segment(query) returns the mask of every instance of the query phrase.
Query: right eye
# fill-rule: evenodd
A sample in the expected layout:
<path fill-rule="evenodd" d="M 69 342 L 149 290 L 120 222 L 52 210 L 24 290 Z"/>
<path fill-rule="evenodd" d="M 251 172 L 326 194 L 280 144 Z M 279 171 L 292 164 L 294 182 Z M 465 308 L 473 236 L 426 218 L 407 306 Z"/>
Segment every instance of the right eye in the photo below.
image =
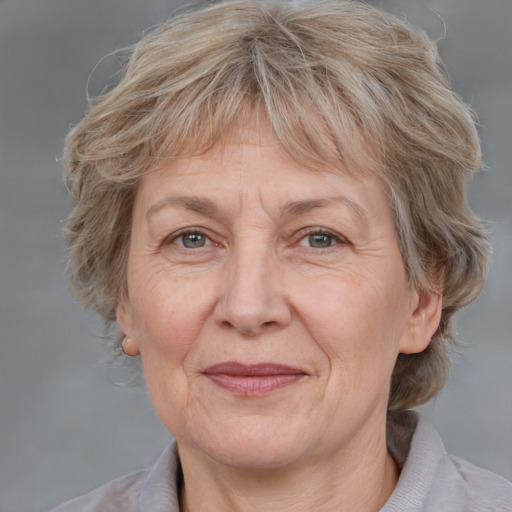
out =
<path fill-rule="evenodd" d="M 308 240 L 307 241 L 308 246 L 312 248 L 316 248 L 320 249 L 327 248 L 335 244 L 338 241 L 331 234 L 325 233 L 314 233 L 316 234 L 311 234 L 307 236 L 304 240 Z"/>
<path fill-rule="evenodd" d="M 211 244 L 211 240 L 204 234 L 200 232 L 195 231 L 191 232 L 181 233 L 170 241 L 181 247 L 188 249 L 195 249 L 203 247 Z"/>

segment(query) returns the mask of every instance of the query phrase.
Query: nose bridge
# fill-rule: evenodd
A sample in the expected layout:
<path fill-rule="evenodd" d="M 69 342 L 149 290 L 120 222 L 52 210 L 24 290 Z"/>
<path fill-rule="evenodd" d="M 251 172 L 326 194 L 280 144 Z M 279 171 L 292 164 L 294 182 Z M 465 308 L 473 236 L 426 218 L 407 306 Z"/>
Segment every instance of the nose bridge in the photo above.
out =
<path fill-rule="evenodd" d="M 217 321 L 225 326 L 229 325 L 245 335 L 255 335 L 271 328 L 285 325 L 289 320 L 290 313 L 282 289 L 280 276 L 281 271 L 278 257 L 270 247 L 266 244 L 248 237 L 245 241 L 240 241 L 226 264 L 225 280 L 223 284 L 223 293 L 220 298 L 217 310 Z"/>

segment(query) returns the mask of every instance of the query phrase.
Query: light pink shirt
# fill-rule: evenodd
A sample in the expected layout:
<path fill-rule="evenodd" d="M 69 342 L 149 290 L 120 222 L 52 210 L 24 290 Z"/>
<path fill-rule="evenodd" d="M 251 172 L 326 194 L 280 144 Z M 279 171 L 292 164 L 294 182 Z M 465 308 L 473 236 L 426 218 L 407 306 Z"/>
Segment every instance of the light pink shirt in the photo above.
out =
<path fill-rule="evenodd" d="M 388 448 L 401 471 L 398 485 L 380 512 L 512 512 L 512 483 L 493 473 L 479 468 L 460 458 L 447 454 L 441 440 L 431 423 L 414 412 L 394 413 L 388 422 Z M 116 479 L 89 493 L 57 507 L 53 512 L 179 512 L 178 496 L 176 483 L 179 467 L 176 445 L 172 444 L 163 453 L 153 468 Z"/>

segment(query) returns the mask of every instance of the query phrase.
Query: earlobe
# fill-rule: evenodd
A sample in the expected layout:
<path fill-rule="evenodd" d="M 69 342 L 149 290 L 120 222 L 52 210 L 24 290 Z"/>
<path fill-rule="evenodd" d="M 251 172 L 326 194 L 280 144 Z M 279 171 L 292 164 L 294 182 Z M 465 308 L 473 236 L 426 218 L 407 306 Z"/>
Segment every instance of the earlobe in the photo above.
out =
<path fill-rule="evenodd" d="M 123 353 L 126 355 L 131 356 L 136 356 L 140 354 L 140 351 L 136 342 L 135 339 L 131 338 L 132 337 L 125 336 L 123 340 L 121 345 Z"/>
<path fill-rule="evenodd" d="M 403 341 L 400 347 L 400 353 L 409 354 L 421 352 L 427 348 L 439 325 L 441 319 L 442 309 L 442 293 L 435 291 L 425 291 L 423 292 L 415 292 L 411 307 L 411 311 L 409 321 L 409 335 Z"/>
<path fill-rule="evenodd" d="M 116 309 L 116 317 L 118 325 L 124 336 L 121 347 L 124 354 L 131 356 L 136 356 L 140 354 L 139 346 L 133 334 L 132 319 L 129 306 L 125 300 L 120 300 Z"/>

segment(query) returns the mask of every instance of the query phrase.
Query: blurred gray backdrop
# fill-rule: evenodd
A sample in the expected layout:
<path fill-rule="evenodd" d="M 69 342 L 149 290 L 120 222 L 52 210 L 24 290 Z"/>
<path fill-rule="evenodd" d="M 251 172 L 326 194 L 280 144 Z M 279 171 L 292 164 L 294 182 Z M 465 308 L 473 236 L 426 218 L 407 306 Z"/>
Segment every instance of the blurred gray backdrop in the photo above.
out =
<path fill-rule="evenodd" d="M 113 50 L 137 40 L 143 30 L 166 19 L 179 4 L 169 0 L 0 0 L 0 92 L 1 96 L 0 269 L 0 511 L 5 512 L 42 511 L 120 475 L 150 465 L 171 438 L 154 414 L 144 389 L 124 386 L 130 369 L 112 369 L 105 361 L 99 321 L 84 313 L 66 290 L 64 246 L 60 230 L 71 206 L 60 180 L 59 158 L 64 136 L 70 125 L 78 121 L 85 106 L 86 82 L 91 95 L 97 94 L 119 69 L 115 57 L 102 58 Z M 510 478 L 512 474 L 512 188 L 512 0 L 404 0 L 371 2 L 407 17 L 437 39 L 455 88 L 477 111 L 481 125 L 480 132 L 488 171 L 475 180 L 470 190 L 471 203 L 478 214 L 491 221 L 495 253 L 486 289 L 480 298 L 458 317 L 457 327 L 466 346 L 455 358 L 452 378 L 441 396 L 424 409 L 437 425 L 449 451 Z"/>

